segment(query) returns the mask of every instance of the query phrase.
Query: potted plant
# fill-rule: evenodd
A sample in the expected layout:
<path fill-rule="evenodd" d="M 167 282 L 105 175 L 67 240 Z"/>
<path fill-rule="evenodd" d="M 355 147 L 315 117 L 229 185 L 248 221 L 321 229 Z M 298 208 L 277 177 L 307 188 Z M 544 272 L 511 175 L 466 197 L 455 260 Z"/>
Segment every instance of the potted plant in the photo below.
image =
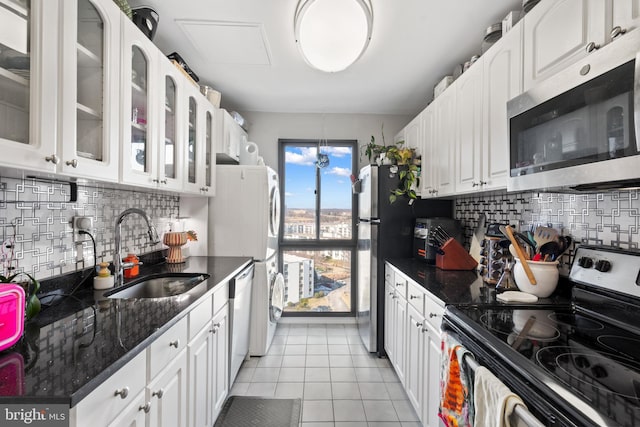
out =
<path fill-rule="evenodd" d="M 26 306 L 25 319 L 28 321 L 40 312 L 41 308 L 41 304 L 40 301 L 36 295 L 40 287 L 39 281 L 29 274 L 22 272 L 7 277 L 0 275 L 0 283 L 16 283 L 23 287 L 25 294 L 25 308 Z M 21 275 L 27 276 L 28 280 L 18 281 L 14 279 Z"/>

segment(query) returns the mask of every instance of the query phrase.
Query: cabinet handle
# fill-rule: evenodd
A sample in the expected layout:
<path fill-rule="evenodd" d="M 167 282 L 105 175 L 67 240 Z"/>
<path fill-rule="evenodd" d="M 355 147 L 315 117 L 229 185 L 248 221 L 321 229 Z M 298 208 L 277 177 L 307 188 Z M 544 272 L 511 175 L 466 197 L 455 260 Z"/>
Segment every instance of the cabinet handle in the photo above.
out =
<path fill-rule="evenodd" d="M 429 317 L 432 318 L 439 316 L 437 315 L 439 314 L 431 313 L 430 312 Z"/>
<path fill-rule="evenodd" d="M 167 184 L 167 179 L 165 179 L 158 181 L 162 184 L 166 184 L 165 185 Z"/>
<path fill-rule="evenodd" d="M 472 187 L 480 186 L 481 184 L 479 183 L 475 183 L 477 182 L 472 181 Z"/>
<path fill-rule="evenodd" d="M 55 154 L 53 154 L 53 155 L 45 157 L 46 162 L 50 162 L 57 165 L 60 161 L 60 158 Z"/>
<path fill-rule="evenodd" d="M 395 295 L 391 297 L 393 298 L 391 299 L 397 299 L 398 298 L 397 295 Z"/>
<path fill-rule="evenodd" d="M 489 183 L 486 181 L 480 181 L 479 185 L 484 186 L 482 185 L 486 185 Z"/>
<path fill-rule="evenodd" d="M 145 405 L 141 406 L 139 406 L 139 410 L 141 410 L 145 412 L 145 413 L 149 413 L 149 412 L 151 408 L 151 404 L 150 402 L 146 402 Z"/>
<path fill-rule="evenodd" d="M 410 300 L 421 298 L 421 296 L 417 295 L 410 295 Z"/>
<path fill-rule="evenodd" d="M 394 295 L 394 292 L 389 292 L 389 295 L 392 296 Z"/>
<path fill-rule="evenodd" d="M 627 31 L 628 30 L 619 26 L 615 26 L 611 31 L 610 35 L 611 39 L 614 39 L 621 35 L 626 33 Z"/>
<path fill-rule="evenodd" d="M 157 179 L 152 179 L 152 182 L 155 183 L 159 183 L 159 180 Z"/>
<path fill-rule="evenodd" d="M 175 341 L 169 343 L 170 348 L 171 347 L 175 347 L 177 349 L 179 346 L 179 342 L 180 344 L 179 340 L 175 340 Z"/>
<path fill-rule="evenodd" d="M 600 48 L 601 46 L 594 42 L 590 42 L 586 45 L 586 49 L 585 47 L 587 53 L 590 53 Z"/>
<path fill-rule="evenodd" d="M 401 282 L 397 283 L 396 282 L 396 286 L 404 286 L 404 283 L 399 283 Z"/>
<path fill-rule="evenodd" d="M 152 397 L 155 396 L 157 396 L 159 400 L 160 399 L 163 397 L 163 389 L 161 389 L 157 391 L 152 393 Z"/>
<path fill-rule="evenodd" d="M 210 329 L 209 332 L 215 334 L 217 332 L 217 328 L 213 327 L 215 328 Z"/>
<path fill-rule="evenodd" d="M 77 168 L 78 162 L 78 160 L 77 159 L 73 159 L 70 161 L 65 161 L 66 165 L 71 166 L 74 168 Z"/>
<path fill-rule="evenodd" d="M 122 398 L 120 399 L 124 399 L 128 396 L 129 392 L 129 388 L 128 387 L 124 387 L 124 388 L 115 391 L 114 396 L 119 396 Z"/>
<path fill-rule="evenodd" d="M 415 325 L 417 328 L 421 328 L 423 325 L 424 324 L 420 322 L 416 322 Z"/>

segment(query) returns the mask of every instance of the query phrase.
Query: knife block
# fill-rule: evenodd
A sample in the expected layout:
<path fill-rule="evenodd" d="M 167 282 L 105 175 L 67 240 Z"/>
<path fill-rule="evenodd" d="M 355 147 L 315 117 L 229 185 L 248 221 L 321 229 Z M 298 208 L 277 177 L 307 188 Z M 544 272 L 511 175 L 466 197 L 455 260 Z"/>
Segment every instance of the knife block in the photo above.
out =
<path fill-rule="evenodd" d="M 476 260 L 472 257 L 469 254 L 454 238 L 449 238 L 440 248 L 442 254 L 438 253 L 436 256 L 436 267 L 445 270 L 472 270 L 476 268 L 478 264 Z"/>

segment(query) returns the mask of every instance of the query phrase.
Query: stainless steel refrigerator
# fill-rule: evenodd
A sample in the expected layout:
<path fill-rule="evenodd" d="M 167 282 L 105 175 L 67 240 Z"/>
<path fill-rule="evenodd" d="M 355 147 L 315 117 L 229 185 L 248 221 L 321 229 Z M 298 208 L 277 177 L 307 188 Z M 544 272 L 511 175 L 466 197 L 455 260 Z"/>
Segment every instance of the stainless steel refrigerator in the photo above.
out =
<path fill-rule="evenodd" d="M 392 190 L 398 187 L 399 178 L 397 173 L 392 173 L 391 166 L 367 165 L 360 170 L 358 181 L 353 185 L 358 191 L 358 214 L 357 287 L 356 316 L 361 339 L 369 352 L 376 352 L 381 356 L 385 355 L 384 346 L 384 262 L 386 258 L 412 258 L 413 230 L 416 217 L 451 217 L 453 212 L 451 201 L 437 200 L 416 200 L 409 206 L 408 199 L 400 197 L 392 205 L 389 201 L 389 196 Z"/>

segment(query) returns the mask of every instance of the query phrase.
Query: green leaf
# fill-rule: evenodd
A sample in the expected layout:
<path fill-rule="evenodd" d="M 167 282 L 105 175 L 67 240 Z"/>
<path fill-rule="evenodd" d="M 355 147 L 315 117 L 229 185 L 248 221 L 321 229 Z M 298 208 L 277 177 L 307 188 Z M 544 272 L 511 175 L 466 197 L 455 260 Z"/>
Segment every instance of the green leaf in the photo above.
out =
<path fill-rule="evenodd" d="M 392 205 L 396 200 L 397 198 L 395 194 L 390 194 L 389 199 L 389 201 Z"/>

